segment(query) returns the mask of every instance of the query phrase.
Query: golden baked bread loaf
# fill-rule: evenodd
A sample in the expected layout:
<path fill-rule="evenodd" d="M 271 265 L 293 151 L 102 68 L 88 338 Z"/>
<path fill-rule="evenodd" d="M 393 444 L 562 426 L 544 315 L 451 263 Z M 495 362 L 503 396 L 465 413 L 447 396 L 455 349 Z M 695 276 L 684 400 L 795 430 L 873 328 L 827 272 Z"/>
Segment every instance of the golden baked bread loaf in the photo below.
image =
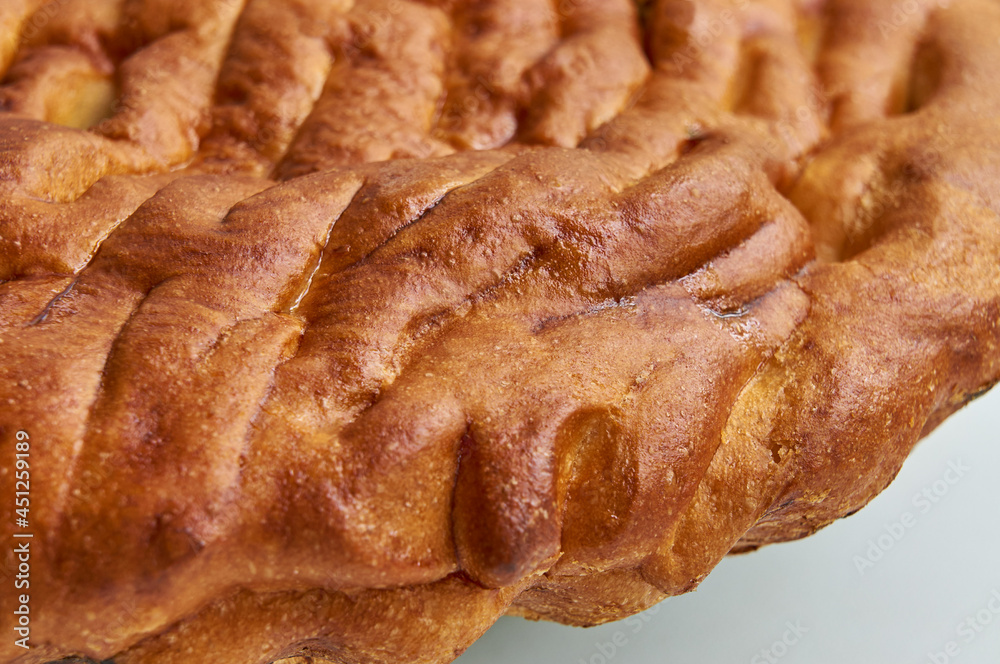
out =
<path fill-rule="evenodd" d="M 2 0 L 0 17 L 0 537 L 4 543 L 0 662 L 30 664 L 74 656 L 119 664 L 260 663 L 301 655 L 353 663 L 449 662 L 505 613 L 586 626 L 620 618 L 695 587 L 726 554 L 802 537 L 863 506 L 890 482 L 916 441 L 1000 376 L 1000 3 L 993 0 L 101 0 Z M 8 609 L 20 558 L 12 544 L 30 546 L 30 650 L 9 638 L 25 621 Z M 21 470 L 30 474 L 29 507 L 14 506 Z"/>

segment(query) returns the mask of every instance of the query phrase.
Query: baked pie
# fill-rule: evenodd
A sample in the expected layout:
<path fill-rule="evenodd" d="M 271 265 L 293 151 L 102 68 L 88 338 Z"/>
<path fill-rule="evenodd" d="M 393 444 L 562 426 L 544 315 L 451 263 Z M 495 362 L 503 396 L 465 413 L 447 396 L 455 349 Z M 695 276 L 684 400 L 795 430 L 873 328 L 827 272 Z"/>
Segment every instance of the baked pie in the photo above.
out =
<path fill-rule="evenodd" d="M 3 541 L 30 548 L 29 619 L 4 609 L 0 661 L 26 664 L 75 657 L 120 664 L 261 663 L 299 655 L 341 662 L 449 662 L 504 613 L 585 626 L 622 618 L 696 586 L 725 555 L 807 535 L 864 505 L 890 482 L 916 441 L 1000 377 L 1000 4 L 992 0 L 558 0 L 5 0 L 0 7 L 0 426 Z M 20 556 L 6 544 L 4 597 L 10 596 Z M 30 474 L 29 501 L 14 502 L 21 470 Z M 29 650 L 8 637 L 30 622 Z"/>

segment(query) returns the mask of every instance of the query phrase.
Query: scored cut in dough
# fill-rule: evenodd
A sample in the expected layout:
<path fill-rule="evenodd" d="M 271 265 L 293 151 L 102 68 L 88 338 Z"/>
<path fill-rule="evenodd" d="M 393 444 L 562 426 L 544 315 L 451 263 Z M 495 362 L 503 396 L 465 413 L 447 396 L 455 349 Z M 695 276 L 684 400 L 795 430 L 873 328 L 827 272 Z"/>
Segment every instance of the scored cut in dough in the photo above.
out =
<path fill-rule="evenodd" d="M 505 613 L 586 626 L 622 618 L 696 586 L 726 554 L 805 536 L 862 507 L 889 483 L 918 439 L 1000 378 L 1000 7 L 994 0 L 665 0 L 637 3 L 627 0 L 11 0 L 0 6 L 0 449 L 9 461 L 19 429 L 31 435 L 32 650 L 0 641 L 0 661 L 31 664 L 75 656 L 124 664 L 255 663 L 302 655 L 340 662 L 449 662 Z M 14 505 L 2 500 L 0 536 L 12 542 Z"/>

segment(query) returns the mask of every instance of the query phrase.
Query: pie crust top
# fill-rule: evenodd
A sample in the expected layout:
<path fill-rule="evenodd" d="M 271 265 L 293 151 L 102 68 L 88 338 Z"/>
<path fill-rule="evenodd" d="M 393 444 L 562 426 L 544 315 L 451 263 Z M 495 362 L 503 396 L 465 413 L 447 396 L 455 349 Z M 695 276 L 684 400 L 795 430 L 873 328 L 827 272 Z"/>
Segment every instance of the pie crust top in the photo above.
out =
<path fill-rule="evenodd" d="M 859 509 L 888 484 L 917 440 L 1000 377 L 1000 7 L 996 0 L 105 0 L 3 0 L 0 12 L 0 470 L 4 491 L 13 486 L 16 431 L 30 435 L 30 527 L 17 527 L 11 495 L 0 498 L 0 540 L 31 531 L 32 650 L 12 645 L 13 613 L 0 614 L 0 661 L 28 664 L 76 655 L 123 664 L 262 663 L 300 654 L 350 662 L 449 662 L 505 612 L 587 626 L 623 617 L 695 587 L 726 554 L 801 537 Z M 5 572 L 18 566 L 11 547 L 4 547 Z"/>

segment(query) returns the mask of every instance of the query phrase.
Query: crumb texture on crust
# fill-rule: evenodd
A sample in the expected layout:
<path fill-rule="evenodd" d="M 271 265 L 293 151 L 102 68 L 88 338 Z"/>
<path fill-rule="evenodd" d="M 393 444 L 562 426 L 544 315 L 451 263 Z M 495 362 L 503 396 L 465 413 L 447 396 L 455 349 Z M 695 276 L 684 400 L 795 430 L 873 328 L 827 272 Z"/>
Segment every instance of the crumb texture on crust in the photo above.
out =
<path fill-rule="evenodd" d="M 1000 8 L 994 0 L 558 0 L 4 0 L 0 15 L 0 449 L 9 461 L 19 429 L 31 435 L 32 608 L 32 651 L 0 641 L 0 661 L 30 664 L 74 656 L 125 664 L 177 664 L 192 660 L 261 664 L 288 657 L 385 664 L 450 662 L 505 612 L 585 626 L 618 619 L 696 586 L 726 554 L 807 535 L 866 504 L 890 482 L 917 439 L 1000 378 Z M 12 542 L 14 505 L 0 505 L 0 537 Z M 12 463 L 2 462 L 3 486 L 13 485 Z M 0 631 L 11 634 L 12 613 L 3 613 Z"/>

